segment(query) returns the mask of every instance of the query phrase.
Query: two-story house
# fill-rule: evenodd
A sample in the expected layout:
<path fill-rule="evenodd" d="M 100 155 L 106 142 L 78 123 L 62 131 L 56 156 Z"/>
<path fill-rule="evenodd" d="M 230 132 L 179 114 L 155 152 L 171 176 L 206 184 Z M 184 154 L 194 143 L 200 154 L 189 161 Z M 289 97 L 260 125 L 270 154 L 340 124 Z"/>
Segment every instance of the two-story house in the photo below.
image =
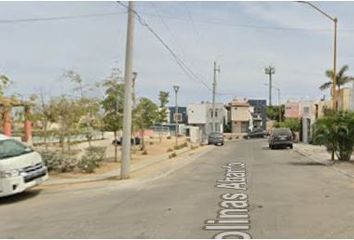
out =
<path fill-rule="evenodd" d="M 233 133 L 237 133 L 246 134 L 250 129 L 250 125 L 252 129 L 253 127 L 253 120 L 252 113 L 254 109 L 247 100 L 243 99 L 245 100 L 234 100 L 230 103 L 229 104 L 231 115 L 231 132 Z"/>
<path fill-rule="evenodd" d="M 199 127 L 200 132 L 202 140 L 205 141 L 211 132 L 223 132 L 223 129 L 225 114 L 226 111 L 222 103 L 215 103 L 215 114 L 212 110 L 213 108 L 212 103 L 208 102 L 200 102 L 202 103 L 191 104 L 187 106 L 188 122 L 189 125 Z"/>

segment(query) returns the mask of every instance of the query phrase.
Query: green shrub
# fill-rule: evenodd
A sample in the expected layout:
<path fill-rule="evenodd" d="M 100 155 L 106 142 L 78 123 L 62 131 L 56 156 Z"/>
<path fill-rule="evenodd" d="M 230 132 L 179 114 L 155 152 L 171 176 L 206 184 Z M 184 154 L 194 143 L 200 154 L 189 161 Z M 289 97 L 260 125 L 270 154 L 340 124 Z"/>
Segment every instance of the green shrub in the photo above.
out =
<path fill-rule="evenodd" d="M 174 151 L 173 153 L 169 155 L 170 160 L 171 158 L 175 158 L 177 155 Z"/>
<path fill-rule="evenodd" d="M 186 141 L 185 143 L 175 146 L 174 147 L 175 150 L 179 150 L 185 147 L 188 147 L 188 143 Z"/>
<path fill-rule="evenodd" d="M 99 167 L 100 162 L 101 162 L 105 159 L 106 149 L 105 147 L 90 147 L 85 149 L 85 152 L 81 159 L 78 163 L 77 165 L 79 169 L 80 169 L 84 172 L 89 173 L 93 173 L 97 167 Z"/>
<path fill-rule="evenodd" d="M 47 150 L 41 151 L 42 150 L 37 150 L 40 154 L 45 165 L 47 166 L 49 172 L 50 171 L 57 170 L 59 167 L 59 158 L 57 157 L 57 153 L 54 151 Z"/>
<path fill-rule="evenodd" d="M 190 148 L 192 150 L 197 149 L 199 147 L 196 145 L 191 145 Z"/>
<path fill-rule="evenodd" d="M 339 160 L 345 161 L 349 161 L 353 152 L 354 142 L 354 113 L 340 112 L 339 113 L 326 116 L 315 123 L 314 130 L 314 135 L 313 139 L 316 144 L 321 144 L 326 146 L 328 151 L 331 152 L 331 157 L 333 161 L 335 154 Z"/>
<path fill-rule="evenodd" d="M 284 128 L 288 128 L 294 132 L 299 132 L 300 130 L 300 120 L 296 119 L 287 119 L 283 122 L 280 122 L 279 125 L 279 127 Z"/>
<path fill-rule="evenodd" d="M 44 150 L 44 151 L 39 150 L 38 152 L 39 152 L 46 166 L 48 167 L 48 171 L 54 171 L 63 173 L 66 172 L 70 172 L 74 170 L 77 164 L 77 159 L 71 154 L 64 154 L 59 151 L 48 150 Z"/>

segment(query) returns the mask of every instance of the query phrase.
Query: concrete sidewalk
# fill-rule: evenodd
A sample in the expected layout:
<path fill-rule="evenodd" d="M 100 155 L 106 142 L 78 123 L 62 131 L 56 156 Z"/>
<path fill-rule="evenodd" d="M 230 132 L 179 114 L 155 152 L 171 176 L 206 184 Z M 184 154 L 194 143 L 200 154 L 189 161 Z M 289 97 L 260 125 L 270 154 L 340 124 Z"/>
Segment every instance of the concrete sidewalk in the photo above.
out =
<path fill-rule="evenodd" d="M 328 153 L 325 146 L 312 145 L 310 144 L 296 143 L 298 144 L 294 144 L 294 151 L 295 151 L 301 155 L 306 157 L 316 162 L 321 163 L 324 165 L 332 165 L 333 163 L 334 162 L 330 160 L 331 156 L 330 153 Z"/>
<path fill-rule="evenodd" d="M 97 175 L 93 175 L 87 174 L 87 176 L 81 176 L 77 178 L 65 178 L 54 176 L 50 176 L 48 181 L 47 181 L 41 185 L 46 186 L 52 186 L 59 185 L 74 184 L 90 182 L 101 181 L 109 179 L 114 177 L 119 178 L 120 176 L 120 169 L 118 169 L 113 171 L 107 172 L 103 174 Z M 130 170 L 131 173 L 138 171 L 142 169 L 158 163 L 164 161 L 168 160 L 171 153 L 166 153 L 159 156 L 154 157 L 135 163 L 131 163 Z M 188 147 L 189 148 L 184 148 L 180 150 L 174 151 L 177 155 L 176 159 L 177 158 L 184 157 L 189 154 L 194 154 L 198 156 L 205 154 L 214 148 L 211 146 L 205 146 L 192 150 Z"/>
<path fill-rule="evenodd" d="M 331 153 L 327 152 L 326 148 L 325 146 L 321 146 L 308 144 L 298 143 L 299 144 L 294 144 L 294 151 L 295 151 L 299 154 L 306 157 L 311 160 L 316 162 L 327 166 L 334 170 L 339 172 L 349 177 L 354 178 L 354 158 L 352 155 L 352 160 L 350 161 L 336 161 L 338 160 L 332 161 L 331 158 Z"/>

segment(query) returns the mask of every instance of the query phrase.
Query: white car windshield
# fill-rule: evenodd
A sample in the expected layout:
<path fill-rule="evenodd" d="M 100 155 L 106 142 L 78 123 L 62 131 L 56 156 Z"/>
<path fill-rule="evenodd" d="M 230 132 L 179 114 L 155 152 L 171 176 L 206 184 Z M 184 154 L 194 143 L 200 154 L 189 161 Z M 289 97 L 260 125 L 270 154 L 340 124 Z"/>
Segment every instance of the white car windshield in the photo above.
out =
<path fill-rule="evenodd" d="M 7 140 L 0 141 L 0 160 L 3 159 L 10 158 L 8 157 L 13 157 L 32 152 L 32 149 L 31 149 L 27 147 L 23 144 L 15 140 L 9 139 Z"/>

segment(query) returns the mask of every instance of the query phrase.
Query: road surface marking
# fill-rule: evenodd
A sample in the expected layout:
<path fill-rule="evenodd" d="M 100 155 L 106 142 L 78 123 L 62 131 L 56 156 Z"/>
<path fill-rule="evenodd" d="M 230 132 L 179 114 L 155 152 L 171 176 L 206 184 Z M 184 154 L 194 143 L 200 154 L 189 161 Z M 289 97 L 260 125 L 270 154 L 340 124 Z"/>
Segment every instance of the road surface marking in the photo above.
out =
<path fill-rule="evenodd" d="M 232 162 L 225 165 L 225 175 L 223 180 L 217 180 L 216 188 L 226 189 L 230 192 L 225 193 L 220 196 L 221 201 L 219 205 L 222 209 L 218 211 L 216 219 L 210 219 L 205 221 L 204 230 L 219 231 L 223 231 L 214 235 L 213 238 L 217 239 L 232 238 L 237 238 L 248 239 L 252 236 L 244 230 L 250 230 L 250 222 L 248 212 L 249 203 L 248 205 L 247 184 L 246 167 L 244 163 L 238 162 Z"/>

